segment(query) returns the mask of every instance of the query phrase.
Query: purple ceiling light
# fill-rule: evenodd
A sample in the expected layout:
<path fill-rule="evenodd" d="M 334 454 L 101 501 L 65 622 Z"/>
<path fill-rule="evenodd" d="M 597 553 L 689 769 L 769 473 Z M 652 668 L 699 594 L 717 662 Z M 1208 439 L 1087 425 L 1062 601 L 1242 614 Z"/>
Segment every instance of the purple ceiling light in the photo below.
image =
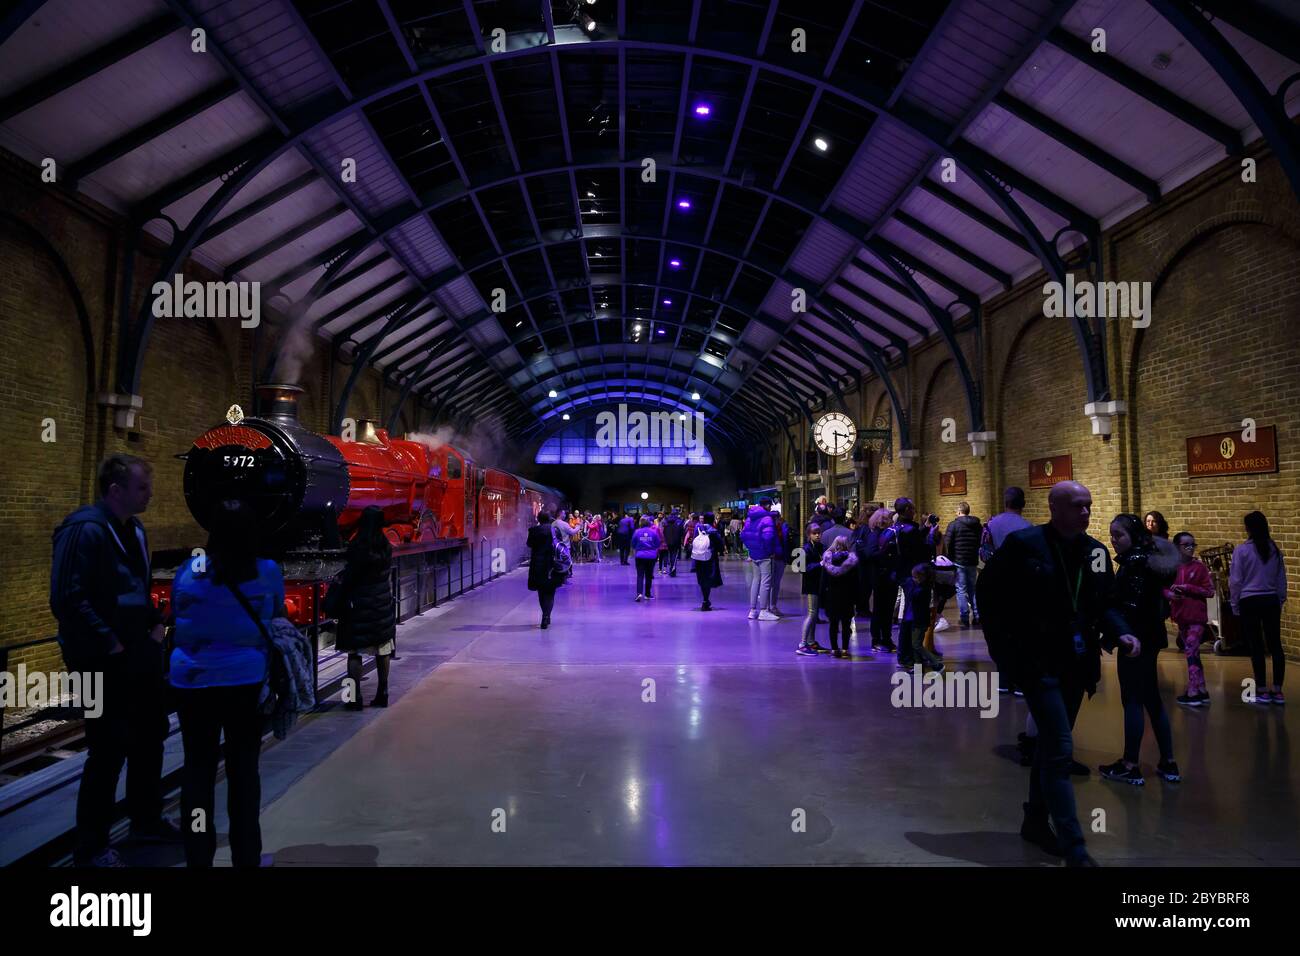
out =
<path fill-rule="evenodd" d="M 671 306 L 673 300 L 666 298 L 661 301 L 664 306 Z"/>
<path fill-rule="evenodd" d="M 688 198 L 682 197 L 684 198 L 679 199 L 677 203 L 678 207 L 684 210 L 689 210 L 691 207 L 691 202 Z"/>
<path fill-rule="evenodd" d="M 680 268 L 682 263 L 680 259 L 675 258 L 670 260 L 669 264 L 671 268 L 676 269 Z"/>
<path fill-rule="evenodd" d="M 711 106 L 706 103 L 699 103 L 694 108 L 694 112 L 697 116 L 706 117 L 711 114 Z"/>

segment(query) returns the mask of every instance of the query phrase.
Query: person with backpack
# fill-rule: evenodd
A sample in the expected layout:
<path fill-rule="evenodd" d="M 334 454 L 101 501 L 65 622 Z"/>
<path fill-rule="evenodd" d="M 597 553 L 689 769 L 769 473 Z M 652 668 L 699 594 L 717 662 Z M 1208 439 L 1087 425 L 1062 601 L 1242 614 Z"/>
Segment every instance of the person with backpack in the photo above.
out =
<path fill-rule="evenodd" d="M 544 508 L 539 511 L 536 524 L 529 529 L 526 545 L 530 553 L 527 589 L 537 592 L 541 615 L 540 629 L 549 628 L 557 590 L 566 582 L 572 571 L 571 555 L 568 548 L 568 533 L 556 527 L 555 516 L 548 509 Z"/>
<path fill-rule="evenodd" d="M 720 571 L 720 561 L 725 545 L 722 534 L 714 527 L 715 515 L 707 511 L 693 527 L 695 536 L 690 543 L 690 555 L 693 562 L 693 568 L 702 597 L 701 611 L 709 611 L 713 609 L 710 599 L 711 591 L 722 586 L 723 580 Z"/>
<path fill-rule="evenodd" d="M 976 588 L 979 560 L 979 548 L 983 530 L 983 526 L 979 518 L 971 515 L 969 503 L 962 501 L 957 506 L 958 516 L 948 525 L 944 535 L 944 553 L 952 562 L 955 569 L 957 606 L 960 626 L 964 628 L 980 624 L 976 600 Z"/>
<path fill-rule="evenodd" d="M 1256 703 L 1281 705 L 1285 703 L 1282 689 L 1286 661 L 1280 638 L 1281 609 L 1287 595 L 1287 576 L 1282 554 L 1271 537 L 1268 520 L 1262 512 L 1253 511 L 1242 519 L 1248 536 L 1247 541 L 1233 550 L 1229 578 L 1230 601 L 1234 612 L 1239 616 L 1242 630 L 1249 640 L 1256 691 Z M 1267 689 L 1266 652 L 1273 657 L 1273 681 L 1271 690 Z"/>
<path fill-rule="evenodd" d="M 1108 549 L 1087 533 L 1092 507 L 1090 490 L 1075 481 L 1058 482 L 1048 495 L 1050 522 L 1009 534 L 980 575 L 978 600 L 990 655 L 1000 675 L 1009 675 L 1024 691 L 1025 699 L 1042 734 L 1035 752 L 1020 837 L 1066 859 L 1067 866 L 1097 866 L 1087 852 L 1070 776 L 1073 757 L 1072 730 L 1085 694 L 1092 696 L 1101 677 L 1101 649 L 1121 650 L 1135 657 L 1142 647 L 1114 605 L 1114 575 Z"/>
<path fill-rule="evenodd" d="M 633 534 L 632 543 L 636 565 L 637 578 L 635 602 L 653 599 L 652 584 L 655 572 L 655 562 L 662 552 L 664 545 L 662 534 L 647 514 L 641 518 L 641 525 Z"/>
<path fill-rule="evenodd" d="M 1174 536 L 1173 543 L 1179 554 L 1180 563 L 1172 583 L 1163 594 L 1170 606 L 1172 619 L 1179 627 L 1179 642 L 1185 653 L 1188 669 L 1188 687 L 1186 693 L 1177 697 L 1175 702 L 1187 706 L 1202 706 L 1210 703 L 1199 652 L 1201 641 L 1208 624 L 1207 599 L 1215 594 L 1215 588 L 1208 568 L 1195 557 L 1196 541 L 1191 532 L 1183 531 Z"/>
<path fill-rule="evenodd" d="M 173 582 L 175 629 L 169 676 L 180 722 L 184 754 L 181 794 L 181 814 L 186 863 L 189 868 L 211 868 L 216 853 L 215 789 L 218 764 L 224 750 L 230 849 L 233 867 L 259 867 L 270 863 L 261 853 L 259 763 L 264 720 L 260 704 L 273 653 L 268 636 L 275 617 L 284 615 L 284 587 L 281 569 L 274 561 L 259 557 L 258 519 L 247 501 L 223 501 L 208 538 L 204 559 L 184 561 Z M 194 826 L 196 820 L 206 820 L 206 826 Z"/>
<path fill-rule="evenodd" d="M 748 552 L 751 565 L 749 620 L 779 621 L 780 617 L 770 611 L 773 603 L 772 580 L 772 566 L 776 548 L 776 530 L 774 516 L 770 510 L 772 499 L 764 498 L 749 508 L 741 538 Z"/>
<path fill-rule="evenodd" d="M 630 514 L 625 514 L 619 521 L 617 526 L 616 541 L 620 558 L 620 564 L 624 566 L 629 564 L 632 536 L 636 526 L 636 519 Z"/>
<path fill-rule="evenodd" d="M 922 646 L 931 597 L 928 587 L 915 581 L 912 570 L 919 564 L 928 563 L 934 555 L 927 542 L 927 531 L 915 522 L 915 504 L 908 497 L 899 497 L 894 504 L 896 522 L 881 535 L 881 548 L 894 585 L 904 591 L 904 604 L 900 619 L 898 643 L 898 663 L 903 670 L 911 670 L 917 654 L 917 648 Z"/>
<path fill-rule="evenodd" d="M 378 686 L 371 707 L 386 707 L 388 702 L 388 678 L 395 637 L 396 613 L 392 590 L 392 547 L 383 529 L 383 512 L 378 506 L 368 506 L 363 512 L 353 539 L 348 546 L 345 566 L 329 587 L 324 602 L 324 611 L 337 619 L 336 649 L 348 651 L 347 672 L 354 699 L 343 704 L 346 710 L 361 710 L 362 652 L 368 652 L 375 657 Z"/>

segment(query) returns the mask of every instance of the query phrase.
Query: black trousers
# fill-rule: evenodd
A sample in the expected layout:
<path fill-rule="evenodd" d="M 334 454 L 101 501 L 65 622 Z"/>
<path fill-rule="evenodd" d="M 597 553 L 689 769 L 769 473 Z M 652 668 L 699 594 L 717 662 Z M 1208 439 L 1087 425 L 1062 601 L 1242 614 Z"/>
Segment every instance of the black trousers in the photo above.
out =
<path fill-rule="evenodd" d="M 655 571 L 655 558 L 639 558 L 635 558 L 637 573 L 637 589 L 636 593 L 647 597 L 651 596 L 651 588 Z"/>
<path fill-rule="evenodd" d="M 556 591 L 553 587 L 548 589 L 540 589 L 537 591 L 539 604 L 544 619 L 549 619 L 554 607 Z"/>
<path fill-rule="evenodd" d="M 621 564 L 625 565 L 629 563 L 630 543 L 630 539 L 621 536 L 618 540 L 618 548 Z"/>
<path fill-rule="evenodd" d="M 834 604 L 828 609 L 829 621 L 829 637 L 832 650 L 841 649 L 848 651 L 850 642 L 854 609 L 851 603 L 843 607 Z M 837 643 L 837 635 L 842 635 L 842 641 Z"/>
<path fill-rule="evenodd" d="M 217 844 L 214 814 L 216 773 L 221 750 L 221 734 L 225 735 L 224 751 L 228 794 L 227 807 L 230 824 L 229 842 L 234 867 L 258 867 L 261 855 L 259 762 L 263 722 L 257 707 L 261 683 L 228 686 L 179 689 L 175 690 L 185 753 L 181 798 L 182 822 L 187 867 L 212 867 Z"/>
<path fill-rule="evenodd" d="M 1158 652 L 1153 646 L 1145 649 L 1136 657 L 1129 657 L 1121 651 L 1117 653 L 1117 675 L 1119 680 L 1124 718 L 1124 760 L 1138 764 L 1141 743 L 1145 730 L 1144 712 L 1150 719 L 1162 759 L 1173 760 L 1173 751 L 1170 724 L 1159 690 L 1157 664 Z"/>
<path fill-rule="evenodd" d="M 1273 686 L 1281 688 L 1283 683 L 1286 659 L 1281 644 L 1280 629 L 1281 605 L 1276 596 L 1261 595 L 1242 598 L 1239 603 L 1241 627 L 1249 642 L 1257 693 L 1268 689 L 1265 664 L 1266 652 L 1273 657 Z"/>
<path fill-rule="evenodd" d="M 894 608 L 897 591 L 897 586 L 885 576 L 877 576 L 873 583 L 873 610 L 870 623 L 871 638 L 873 646 L 892 646 L 892 632 Z"/>
<path fill-rule="evenodd" d="M 1070 770 L 1073 759 L 1072 731 L 1083 699 L 1084 686 L 1071 675 L 1064 678 L 1037 678 L 1022 684 L 1028 708 L 1038 728 L 1038 738 L 1030 777 L 1027 812 L 1031 814 L 1048 813 L 1055 825 L 1058 838 L 1068 857 L 1083 855 L 1085 838 L 1079 821 Z"/>
<path fill-rule="evenodd" d="M 161 774 L 163 758 L 163 742 L 168 734 L 168 689 L 160 673 L 138 674 L 129 669 L 125 653 L 107 656 L 97 667 L 84 669 L 101 671 L 102 712 L 96 717 L 87 717 L 84 724 L 88 749 L 76 805 L 77 838 L 73 857 L 79 862 L 86 862 L 109 846 L 118 783 L 124 763 L 127 768 L 126 804 L 133 826 L 146 826 L 159 820 L 162 812 Z"/>

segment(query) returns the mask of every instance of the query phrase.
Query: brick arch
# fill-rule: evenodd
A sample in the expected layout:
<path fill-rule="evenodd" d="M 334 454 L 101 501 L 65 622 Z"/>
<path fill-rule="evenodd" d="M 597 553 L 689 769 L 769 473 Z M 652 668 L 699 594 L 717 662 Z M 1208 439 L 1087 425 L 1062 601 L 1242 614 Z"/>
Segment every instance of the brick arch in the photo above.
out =
<path fill-rule="evenodd" d="M 995 508 L 999 499 L 995 491 L 1012 484 L 1027 488 L 1027 517 L 1032 521 L 1047 520 L 1045 491 L 1028 489 L 1027 460 L 1065 453 L 1073 455 L 1075 475 L 1091 488 L 1098 513 L 1118 512 L 1121 495 L 1104 480 L 1112 473 L 1113 446 L 1092 435 L 1079 398 L 1086 394 L 1085 380 L 1069 319 L 1050 319 L 1032 311 L 1014 335 L 998 376 L 994 423 L 999 440 L 992 446 L 997 456 L 996 472 L 990 471 L 989 506 Z"/>
<path fill-rule="evenodd" d="M 1163 258 L 1152 286 L 1151 313 L 1156 316 L 1156 306 L 1170 279 L 1188 257 L 1196 253 L 1204 244 L 1213 240 L 1226 230 L 1236 227 L 1262 228 L 1293 245 L 1300 245 L 1300 238 L 1276 223 L 1269 221 L 1258 211 L 1248 215 L 1242 211 L 1231 211 L 1209 218 L 1188 231 L 1182 243 Z M 1129 462 L 1135 500 L 1140 499 L 1142 446 L 1140 422 L 1142 409 L 1138 400 L 1139 371 L 1144 346 L 1150 338 L 1149 328 L 1139 328 L 1134 331 L 1126 358 L 1125 398 L 1131 403 L 1125 421 L 1125 431 L 1129 452 Z"/>
<path fill-rule="evenodd" d="M 1300 410 L 1296 406 L 1296 373 L 1300 366 L 1300 344 L 1294 335 L 1294 294 L 1290 288 L 1300 240 L 1270 223 L 1236 221 L 1204 230 L 1170 259 L 1153 292 L 1160 307 L 1150 327 L 1135 334 L 1130 362 L 1129 440 L 1136 511 L 1155 507 L 1165 513 L 1175 530 L 1190 529 L 1206 548 L 1242 541 L 1241 515 L 1256 509 L 1286 520 L 1295 514 L 1296 470 L 1300 465 Z M 1193 479 L 1186 472 L 1186 437 L 1239 429 L 1245 416 L 1277 429 L 1279 471 L 1271 474 L 1221 476 Z M 1292 659 L 1300 653 L 1300 620 L 1293 581 L 1291 598 L 1283 607 L 1283 643 Z M 1296 542 L 1282 534 L 1277 540 L 1290 567 L 1300 556 Z"/>
<path fill-rule="evenodd" d="M 0 213 L 0 262 L 4 263 L 5 292 L 16 296 L 2 309 L 5 347 L 0 353 L 0 435 L 4 437 L 6 454 L 0 458 L 0 495 L 3 499 L 7 545 L 0 552 L 0 644 L 24 643 L 54 636 L 57 626 L 48 608 L 52 529 L 89 497 L 93 484 L 95 400 L 94 336 L 84 298 L 60 251 L 38 229 L 10 213 Z M 48 669 L 59 666 L 57 644 L 45 644 L 15 653 L 8 663 Z"/>

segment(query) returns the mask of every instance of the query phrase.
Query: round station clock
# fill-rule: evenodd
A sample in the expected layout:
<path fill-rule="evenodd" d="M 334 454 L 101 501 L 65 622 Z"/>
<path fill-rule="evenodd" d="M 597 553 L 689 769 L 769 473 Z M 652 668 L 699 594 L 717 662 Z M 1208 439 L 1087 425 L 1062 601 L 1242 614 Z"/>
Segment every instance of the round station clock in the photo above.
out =
<path fill-rule="evenodd" d="M 845 454 L 855 445 L 857 434 L 857 427 L 848 416 L 841 413 L 833 412 L 821 416 L 815 423 L 813 429 L 814 440 L 819 448 L 827 454 L 837 456 Z"/>

